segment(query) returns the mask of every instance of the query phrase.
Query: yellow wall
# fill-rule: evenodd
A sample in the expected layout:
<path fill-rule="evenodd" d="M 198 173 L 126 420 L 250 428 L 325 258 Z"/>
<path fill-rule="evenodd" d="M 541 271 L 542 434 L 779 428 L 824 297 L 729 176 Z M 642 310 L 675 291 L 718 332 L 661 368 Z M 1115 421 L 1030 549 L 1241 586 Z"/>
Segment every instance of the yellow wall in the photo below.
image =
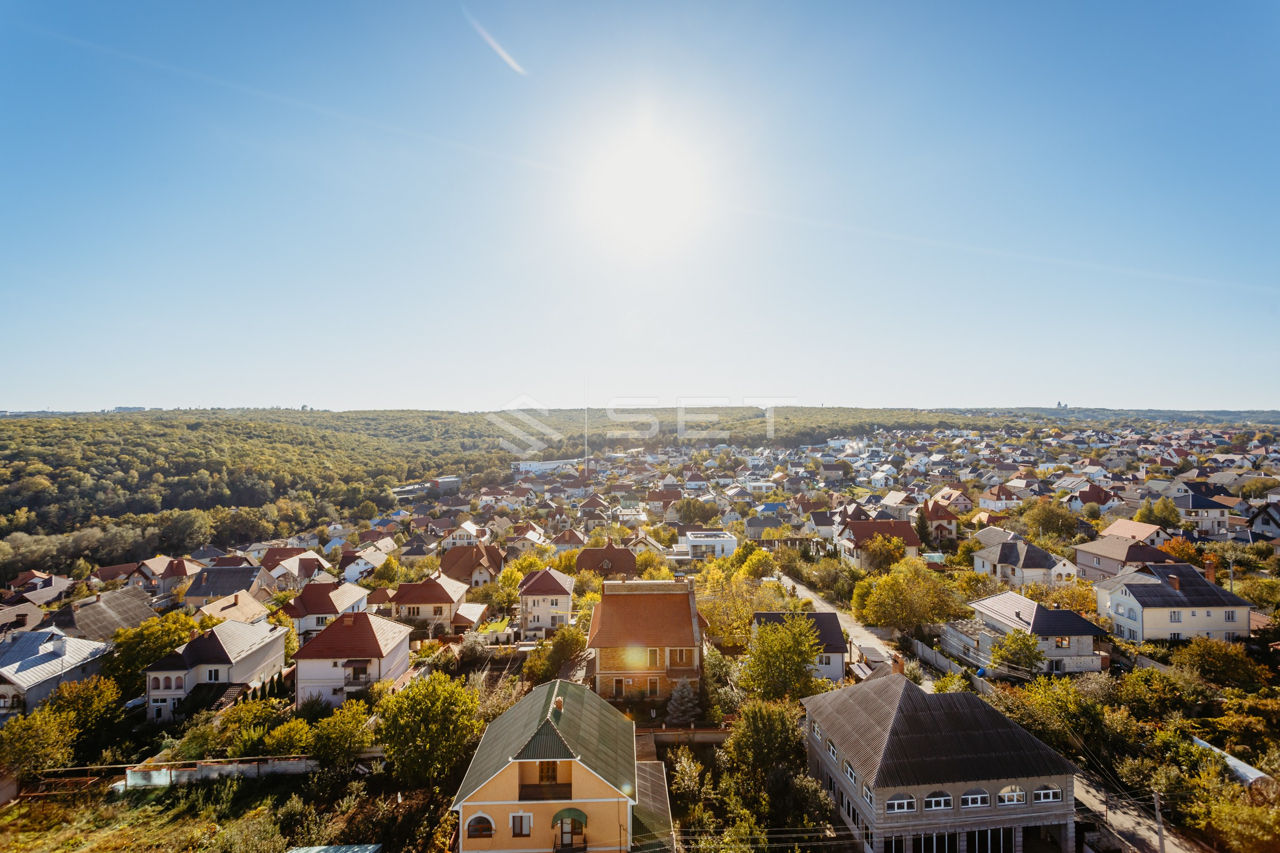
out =
<path fill-rule="evenodd" d="M 572 786 L 571 800 L 519 802 L 519 787 L 522 780 L 528 785 L 538 779 L 537 762 L 512 762 L 460 805 L 459 848 L 463 851 L 551 851 L 557 837 L 552 819 L 557 812 L 569 805 L 587 814 L 585 834 L 589 851 L 626 850 L 628 846 L 628 801 L 623 795 L 577 761 L 558 762 L 558 779 L 570 778 Z M 487 839 L 467 838 L 466 827 L 471 817 L 481 813 L 489 817 L 494 825 L 494 837 Z M 532 830 L 528 837 L 512 837 L 510 815 L 516 813 L 532 814 Z"/>
<path fill-rule="evenodd" d="M 643 693 L 647 699 L 648 679 L 655 676 L 658 680 L 658 698 L 667 698 L 679 682 L 667 676 L 666 662 L 670 657 L 670 650 L 663 647 L 659 668 L 651 669 L 648 662 L 648 649 L 641 647 L 623 647 L 619 648 L 601 648 L 597 650 L 596 686 L 599 695 L 609 698 L 613 698 L 613 678 L 620 677 L 624 678 L 624 694 L 629 698 L 638 693 Z M 690 657 L 693 663 L 689 668 L 700 668 L 699 656 L 695 649 Z M 631 679 L 631 684 L 625 684 L 627 678 Z"/>

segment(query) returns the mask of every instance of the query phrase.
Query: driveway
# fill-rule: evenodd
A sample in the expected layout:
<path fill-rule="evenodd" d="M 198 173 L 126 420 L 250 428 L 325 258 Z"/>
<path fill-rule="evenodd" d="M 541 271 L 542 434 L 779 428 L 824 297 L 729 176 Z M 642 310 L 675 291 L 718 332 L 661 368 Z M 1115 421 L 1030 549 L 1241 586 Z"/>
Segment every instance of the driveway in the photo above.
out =
<path fill-rule="evenodd" d="M 815 612 L 833 612 L 837 614 L 842 627 L 847 633 L 851 643 L 861 647 L 868 646 L 877 650 L 886 661 L 891 660 L 894 652 L 886 641 L 890 634 L 886 630 L 869 628 L 856 620 L 850 613 L 839 609 L 809 587 L 788 577 L 779 578 L 785 589 L 794 589 L 795 595 L 813 602 Z"/>

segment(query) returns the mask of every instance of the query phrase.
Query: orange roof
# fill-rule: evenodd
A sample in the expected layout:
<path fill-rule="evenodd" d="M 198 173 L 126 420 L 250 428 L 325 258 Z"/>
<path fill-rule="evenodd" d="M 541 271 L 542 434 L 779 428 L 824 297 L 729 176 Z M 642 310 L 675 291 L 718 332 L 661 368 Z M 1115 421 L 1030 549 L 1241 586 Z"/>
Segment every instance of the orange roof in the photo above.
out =
<path fill-rule="evenodd" d="M 406 641 L 413 630 L 409 626 L 365 612 L 344 613 L 329 623 L 318 635 L 301 647 L 295 655 L 295 660 L 353 658 L 384 658 L 402 641 Z"/>
<path fill-rule="evenodd" d="M 607 582 L 603 585 L 601 600 L 594 609 L 588 641 L 588 648 L 649 647 L 692 647 L 701 645 L 700 620 L 691 584 L 681 581 L 641 581 L 637 582 Z"/>

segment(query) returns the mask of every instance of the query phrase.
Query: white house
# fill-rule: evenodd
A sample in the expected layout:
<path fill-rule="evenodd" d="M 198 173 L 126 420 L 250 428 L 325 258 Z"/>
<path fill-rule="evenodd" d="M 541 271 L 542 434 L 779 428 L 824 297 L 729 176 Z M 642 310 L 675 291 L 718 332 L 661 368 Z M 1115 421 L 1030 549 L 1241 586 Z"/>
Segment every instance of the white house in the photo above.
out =
<path fill-rule="evenodd" d="M 291 619 L 300 642 L 305 643 L 322 630 L 331 621 L 343 613 L 361 612 L 367 609 L 368 590 L 356 584 L 350 583 L 317 582 L 306 585 L 301 592 L 283 607 L 284 612 Z"/>
<path fill-rule="evenodd" d="M 691 559 L 716 558 L 730 556 L 736 551 L 738 544 L 737 538 L 732 534 L 725 531 L 690 531 L 680 537 L 680 543 L 686 545 Z"/>
<path fill-rule="evenodd" d="M 1250 603 L 1204 578 L 1195 567 L 1184 563 L 1166 563 L 1127 568 L 1115 576 L 1094 582 L 1098 615 L 1112 619 L 1114 634 L 1136 642 L 1151 640 L 1180 640 L 1198 636 L 1232 640 L 1249 635 Z"/>
<path fill-rule="evenodd" d="M 1076 567 L 1071 561 L 1062 558 L 1021 539 L 1016 539 L 995 544 L 973 553 L 974 571 L 997 579 L 1019 588 L 1028 583 L 1051 584 L 1075 581 Z"/>
<path fill-rule="evenodd" d="M 978 667 L 990 667 L 993 648 L 1009 633 L 1017 629 L 1037 637 L 1039 649 L 1046 656 L 1038 671 L 1053 673 L 1066 673 L 1102 671 L 1102 657 L 1094 652 L 1094 638 L 1106 634 L 1103 630 L 1072 611 L 1046 608 L 1020 594 L 1010 591 L 974 601 L 968 605 L 976 612 L 973 619 L 952 622 L 944 625 L 941 636 L 942 651 Z"/>
<path fill-rule="evenodd" d="M 348 694 L 366 689 L 379 680 L 399 680 L 409 669 L 409 640 L 412 630 L 409 626 L 365 612 L 342 613 L 295 653 L 296 702 L 300 705 L 312 697 L 318 697 L 331 706 L 341 705 Z"/>
<path fill-rule="evenodd" d="M 105 655 L 111 651 L 111 646 L 106 643 L 68 637 L 56 629 L 16 633 L 0 643 L 0 719 L 18 713 L 33 710 L 62 683 L 82 680 L 98 672 Z"/>
<path fill-rule="evenodd" d="M 171 719 L 179 704 L 200 684 L 260 686 L 282 670 L 285 663 L 285 643 L 289 632 L 286 628 L 266 623 L 248 624 L 228 620 L 197 636 L 147 668 L 145 675 L 149 719 L 159 721 Z"/>
<path fill-rule="evenodd" d="M 397 620 L 431 628 L 432 634 L 445 633 L 461 634 L 476 627 L 487 611 L 487 604 L 465 601 L 468 585 L 441 573 L 432 577 L 420 582 L 402 583 L 391 596 L 392 616 Z"/>
<path fill-rule="evenodd" d="M 529 573 L 522 581 L 519 588 L 519 626 L 522 637 L 550 634 L 571 621 L 573 604 L 572 595 L 576 579 L 555 569 L 548 568 L 541 571 Z"/>
<path fill-rule="evenodd" d="M 1221 535 L 1226 532 L 1228 525 L 1228 511 L 1226 507 L 1210 499 L 1194 493 L 1190 493 L 1172 498 L 1184 525 L 1194 525 L 1196 532 L 1203 536 Z"/>

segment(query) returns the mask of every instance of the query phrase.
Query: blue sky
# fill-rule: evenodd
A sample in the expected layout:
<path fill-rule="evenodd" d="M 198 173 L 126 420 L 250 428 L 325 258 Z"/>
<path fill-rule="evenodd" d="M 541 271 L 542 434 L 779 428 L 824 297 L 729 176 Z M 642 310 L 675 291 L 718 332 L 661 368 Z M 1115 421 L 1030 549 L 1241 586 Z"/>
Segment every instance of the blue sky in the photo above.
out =
<path fill-rule="evenodd" d="M 1071 404 L 1121 407 L 1276 408 L 1280 399 L 1280 6 L 1269 2 L 1220 4 L 546 3 L 0 3 L 0 295 L 5 313 L 0 409 L 94 409 L 119 405 L 494 409 L 516 402 L 562 406 L 710 401 L 918 407 Z"/>

